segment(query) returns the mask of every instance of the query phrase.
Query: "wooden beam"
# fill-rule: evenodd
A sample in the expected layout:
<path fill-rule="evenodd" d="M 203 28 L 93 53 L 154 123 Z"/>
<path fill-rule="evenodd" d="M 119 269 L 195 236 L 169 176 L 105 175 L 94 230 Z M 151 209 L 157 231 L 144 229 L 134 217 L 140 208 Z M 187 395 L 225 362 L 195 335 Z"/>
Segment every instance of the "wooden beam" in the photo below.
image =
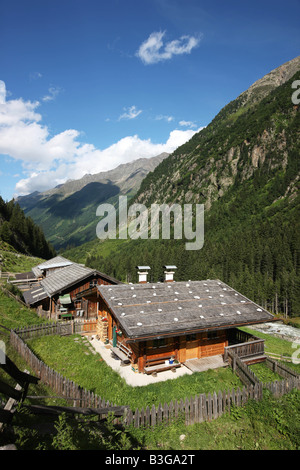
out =
<path fill-rule="evenodd" d="M 115 416 L 123 416 L 126 408 L 126 406 L 111 406 L 103 408 L 84 408 L 76 407 L 54 406 L 32 405 L 22 405 L 33 414 L 43 414 L 58 415 L 64 412 L 72 414 L 95 415 L 99 415 L 108 414 L 109 412 L 113 412 Z"/>
<path fill-rule="evenodd" d="M 4 382 L 0 381 L 0 392 L 7 396 L 8 397 L 10 397 L 16 400 L 20 400 L 22 396 L 22 394 L 21 387 L 17 389 L 13 388 L 9 385 Z"/>
<path fill-rule="evenodd" d="M 37 384 L 39 382 L 39 378 L 33 376 L 27 373 L 23 372 L 21 372 L 15 364 L 11 361 L 7 355 L 5 355 L 5 358 L 4 363 L 1 363 L 0 366 L 3 370 L 9 374 L 15 381 L 23 387 L 24 385 L 29 383 L 33 384 Z"/>
<path fill-rule="evenodd" d="M 0 409 L 0 430 L 1 432 L 3 428 L 3 424 L 7 424 L 11 422 L 13 415 L 14 411 L 11 410 L 14 406 L 16 402 L 16 400 L 18 400 L 22 397 L 23 393 L 19 384 L 17 384 L 14 390 L 10 387 L 11 388 L 14 394 L 9 394 L 10 397 L 5 406 L 4 409 Z M 17 398 L 16 394 L 20 394 L 20 398 L 19 395 Z M 6 383 L 5 385 L 9 387 Z"/>

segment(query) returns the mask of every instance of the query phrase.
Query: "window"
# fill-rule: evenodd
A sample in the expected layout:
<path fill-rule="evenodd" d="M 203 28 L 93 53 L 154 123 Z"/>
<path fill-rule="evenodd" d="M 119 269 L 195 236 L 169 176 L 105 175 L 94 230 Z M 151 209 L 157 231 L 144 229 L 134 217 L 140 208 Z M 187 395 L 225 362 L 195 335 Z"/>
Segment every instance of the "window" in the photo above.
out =
<path fill-rule="evenodd" d="M 186 341 L 193 341 L 197 339 L 196 334 L 188 334 L 190 335 L 186 335 Z"/>
<path fill-rule="evenodd" d="M 153 340 L 153 347 L 156 348 L 164 347 L 166 344 L 166 340 L 165 338 L 161 338 L 159 339 Z"/>
<path fill-rule="evenodd" d="M 212 331 L 207 333 L 207 337 L 209 340 L 218 338 L 218 332 L 216 331 Z"/>

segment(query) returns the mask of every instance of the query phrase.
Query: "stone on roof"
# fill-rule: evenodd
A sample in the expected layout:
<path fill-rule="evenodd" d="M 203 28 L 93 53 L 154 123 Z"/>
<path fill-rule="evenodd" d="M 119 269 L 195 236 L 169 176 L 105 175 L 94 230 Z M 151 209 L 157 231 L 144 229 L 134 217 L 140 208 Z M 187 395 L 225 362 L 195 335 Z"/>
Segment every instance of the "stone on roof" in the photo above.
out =
<path fill-rule="evenodd" d="M 126 333 L 128 337 L 133 339 L 153 336 L 183 334 L 191 332 L 225 328 L 261 322 L 274 321 L 273 315 L 235 290 L 219 280 L 153 283 L 107 286 L 98 286 L 98 290 Z"/>

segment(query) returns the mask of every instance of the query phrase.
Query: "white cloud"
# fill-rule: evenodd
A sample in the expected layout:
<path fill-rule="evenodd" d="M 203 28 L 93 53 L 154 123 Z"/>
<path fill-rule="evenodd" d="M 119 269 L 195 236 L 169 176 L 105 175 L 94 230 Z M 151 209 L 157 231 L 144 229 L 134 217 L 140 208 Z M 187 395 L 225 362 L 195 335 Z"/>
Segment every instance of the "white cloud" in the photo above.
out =
<path fill-rule="evenodd" d="M 102 150 L 96 148 L 90 144 L 81 144 L 75 140 L 70 142 L 70 146 L 74 151 L 72 161 L 68 162 L 62 161 L 58 162 L 54 167 L 38 171 L 32 170 L 26 178 L 20 180 L 16 186 L 16 191 L 18 195 L 23 195 L 28 194 L 34 191 L 43 191 L 65 182 L 69 179 L 71 174 L 72 179 L 78 179 L 88 173 L 93 174 L 112 169 L 123 163 L 127 163 L 139 158 L 149 158 L 158 155 L 163 152 L 170 153 L 190 139 L 194 135 L 196 131 L 190 130 L 173 130 L 165 143 L 154 143 L 149 139 L 140 139 L 138 135 L 128 136 L 121 139 L 117 142 Z M 65 150 L 69 150 L 68 145 Z"/>
<path fill-rule="evenodd" d="M 30 80 L 37 80 L 43 77 L 43 75 L 39 72 L 34 72 L 30 74 L 29 77 Z"/>
<path fill-rule="evenodd" d="M 182 36 L 178 39 L 168 42 L 165 45 L 163 39 L 165 35 L 165 30 L 164 32 L 160 31 L 151 33 L 147 40 L 144 41 L 139 48 L 136 54 L 145 64 L 153 64 L 162 61 L 171 59 L 175 55 L 190 54 L 192 50 L 199 44 L 201 37 L 192 36 L 186 35 Z"/>
<path fill-rule="evenodd" d="M 112 169 L 121 164 L 129 162 L 142 157 L 148 158 L 164 152 L 170 153 L 191 138 L 197 132 L 191 129 L 183 130 L 172 130 L 166 142 L 154 143 L 149 139 L 142 139 L 137 135 L 127 136 L 106 148 L 98 149 L 92 144 L 80 142 L 81 133 L 74 129 L 68 129 L 51 137 L 48 127 L 41 123 L 43 117 L 35 111 L 41 103 L 21 100 L 6 100 L 6 92 L 5 83 L 0 80 L 0 154 L 7 155 L 21 163 L 23 170 L 23 178 L 18 181 L 15 188 L 16 195 L 25 195 L 35 191 L 43 191 L 65 182 L 69 179 L 78 179 L 88 173 L 93 174 Z"/>
<path fill-rule="evenodd" d="M 163 115 L 159 115 L 155 117 L 155 120 L 163 120 L 167 122 L 171 122 L 174 121 L 174 117 L 173 116 Z"/>
<path fill-rule="evenodd" d="M 6 88 L 5 84 L 1 79 L 0 82 L 0 104 L 4 104 L 6 99 Z"/>
<path fill-rule="evenodd" d="M 185 127 L 190 127 L 194 128 L 197 127 L 195 123 L 191 121 L 187 121 L 183 120 L 179 122 L 179 125 Z"/>
<path fill-rule="evenodd" d="M 48 94 L 43 97 L 42 100 L 45 102 L 47 102 L 55 100 L 55 99 L 60 92 L 62 90 L 58 87 L 50 87 L 48 90 Z"/>
<path fill-rule="evenodd" d="M 130 120 L 133 119 L 134 119 L 142 113 L 142 110 L 138 110 L 134 105 L 128 108 L 124 108 L 124 112 L 125 111 L 121 116 L 120 114 L 119 120 L 126 119 Z"/>

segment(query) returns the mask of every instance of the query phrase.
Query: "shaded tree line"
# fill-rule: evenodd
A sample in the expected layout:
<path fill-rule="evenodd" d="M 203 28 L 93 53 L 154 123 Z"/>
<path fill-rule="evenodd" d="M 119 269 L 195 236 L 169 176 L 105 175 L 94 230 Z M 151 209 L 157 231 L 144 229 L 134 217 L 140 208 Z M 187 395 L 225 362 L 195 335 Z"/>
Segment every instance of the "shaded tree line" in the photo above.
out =
<path fill-rule="evenodd" d="M 39 257 L 44 259 L 48 259 L 55 256 L 56 253 L 54 248 L 48 243 L 41 228 L 37 225 L 34 222 L 30 217 L 26 217 L 23 211 L 18 204 L 13 200 L 5 202 L 0 195 L 0 240 L 4 241 L 20 252 L 26 254 Z"/>

